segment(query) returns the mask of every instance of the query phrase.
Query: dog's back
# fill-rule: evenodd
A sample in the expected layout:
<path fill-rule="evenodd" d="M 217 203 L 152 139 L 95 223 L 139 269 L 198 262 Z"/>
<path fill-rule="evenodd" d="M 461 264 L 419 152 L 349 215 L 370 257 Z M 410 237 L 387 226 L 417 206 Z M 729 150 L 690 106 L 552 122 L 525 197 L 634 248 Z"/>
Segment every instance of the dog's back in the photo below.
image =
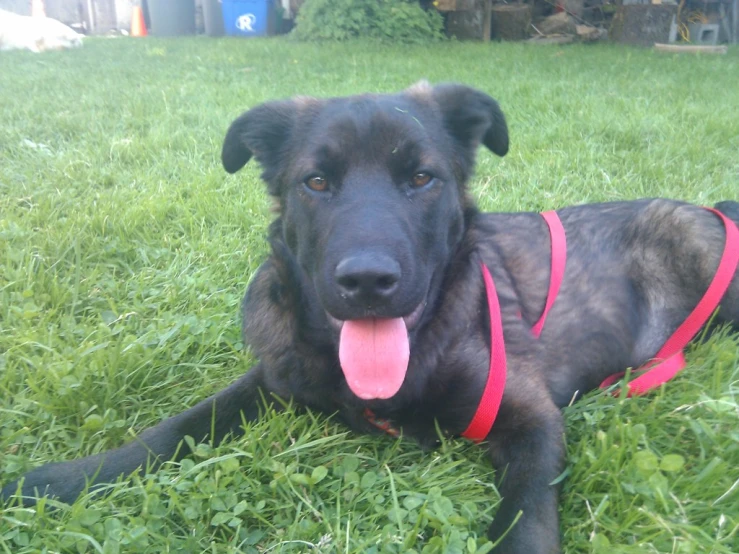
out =
<path fill-rule="evenodd" d="M 725 215 L 731 219 L 739 226 L 739 202 L 728 200 L 717 203 L 714 207 Z"/>

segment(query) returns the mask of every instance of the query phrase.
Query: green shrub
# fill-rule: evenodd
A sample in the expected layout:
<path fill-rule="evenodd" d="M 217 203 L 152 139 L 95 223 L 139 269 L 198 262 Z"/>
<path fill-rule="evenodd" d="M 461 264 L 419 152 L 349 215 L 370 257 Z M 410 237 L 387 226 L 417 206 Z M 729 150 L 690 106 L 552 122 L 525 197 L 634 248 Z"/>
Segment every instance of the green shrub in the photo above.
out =
<path fill-rule="evenodd" d="M 436 10 L 423 10 L 417 0 L 306 0 L 296 18 L 296 27 L 293 33 L 299 40 L 345 40 L 362 37 L 367 37 L 397 42 L 424 42 L 443 39 L 443 19 Z"/>

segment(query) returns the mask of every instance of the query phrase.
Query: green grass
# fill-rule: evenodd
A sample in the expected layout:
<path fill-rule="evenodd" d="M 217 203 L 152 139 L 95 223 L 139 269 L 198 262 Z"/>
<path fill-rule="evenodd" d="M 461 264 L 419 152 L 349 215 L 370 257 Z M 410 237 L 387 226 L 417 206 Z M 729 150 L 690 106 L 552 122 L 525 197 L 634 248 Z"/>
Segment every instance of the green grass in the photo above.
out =
<path fill-rule="evenodd" d="M 335 95 L 402 89 L 419 79 L 462 81 L 497 96 L 509 120 L 513 149 L 503 161 L 482 151 L 472 189 L 488 210 L 537 210 L 588 201 L 666 196 L 702 203 L 739 198 L 739 49 L 717 57 L 677 56 L 609 45 L 548 47 L 513 44 L 437 44 L 396 48 L 371 44 L 309 45 L 280 40 L 197 40 L 90 40 L 82 50 L 40 55 L 3 52 L 0 91 L 0 454 L 4 483 L 37 464 L 96 453 L 121 444 L 137 432 L 219 390 L 254 363 L 239 341 L 238 303 L 248 281 L 267 251 L 263 239 L 271 215 L 256 166 L 230 178 L 219 167 L 220 144 L 229 122 L 242 111 L 264 100 L 296 94 Z M 436 451 L 422 451 L 410 441 L 356 436 L 324 416 L 287 412 L 249 426 L 244 437 L 215 448 L 200 446 L 195 457 L 153 475 L 120 482 L 106 498 L 85 499 L 53 511 L 51 500 L 31 510 L 7 505 L 0 513 L 0 552 L 465 552 L 486 551 L 485 530 L 496 510 L 495 476 L 479 449 L 463 441 L 449 441 Z M 568 410 L 568 472 L 561 507 L 564 548 L 567 553 L 737 553 L 739 549 L 739 347 L 736 335 L 723 334 L 691 350 L 688 369 L 656 395 L 626 401 L 595 393 Z"/>

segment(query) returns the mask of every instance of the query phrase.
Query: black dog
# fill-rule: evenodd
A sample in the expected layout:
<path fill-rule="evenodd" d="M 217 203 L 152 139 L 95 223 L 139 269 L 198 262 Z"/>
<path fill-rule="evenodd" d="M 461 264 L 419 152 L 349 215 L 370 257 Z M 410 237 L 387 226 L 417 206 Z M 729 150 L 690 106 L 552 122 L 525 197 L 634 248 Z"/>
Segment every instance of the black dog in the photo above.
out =
<path fill-rule="evenodd" d="M 234 174 L 254 156 L 261 164 L 269 191 L 279 202 L 279 215 L 270 228 L 271 257 L 257 270 L 243 303 L 243 334 L 260 361 L 245 376 L 220 393 L 142 433 L 139 439 L 110 453 L 37 468 L 23 477 L 20 490 L 24 496 L 51 495 L 70 502 L 89 484 L 104 483 L 174 456 L 186 435 L 217 442 L 260 414 L 261 398 L 274 394 L 340 417 L 359 432 L 376 432 L 373 416 L 389 420 L 404 434 L 429 444 L 437 440 L 437 426 L 450 435 L 462 434 L 473 418 L 488 380 L 495 309 L 489 307 L 481 265 L 489 268 L 497 288 L 508 366 L 507 382 L 495 422 L 484 443 L 495 466 L 506 470 L 500 489 L 504 499 L 489 532 L 493 539 L 504 533 L 521 511 L 522 517 L 509 531 L 496 552 L 534 554 L 559 552 L 556 478 L 563 468 L 563 424 L 560 408 L 610 375 L 648 361 L 699 302 L 716 272 L 727 235 L 719 217 L 702 208 L 663 199 L 570 207 L 558 212 L 567 237 L 567 266 L 561 286 L 540 339 L 531 334 L 531 326 L 544 310 L 550 278 L 550 234 L 539 214 L 481 214 L 465 192 L 480 142 L 501 157 L 509 150 L 506 122 L 495 100 L 463 85 L 418 85 L 401 94 L 327 99 L 299 98 L 260 105 L 233 121 L 225 139 L 222 156 L 225 169 Z M 733 276 L 714 323 L 739 322 L 739 279 Z M 717 208 L 739 222 L 739 203 L 726 201 Z M 4 498 L 16 493 L 18 482 L 4 488 Z"/>

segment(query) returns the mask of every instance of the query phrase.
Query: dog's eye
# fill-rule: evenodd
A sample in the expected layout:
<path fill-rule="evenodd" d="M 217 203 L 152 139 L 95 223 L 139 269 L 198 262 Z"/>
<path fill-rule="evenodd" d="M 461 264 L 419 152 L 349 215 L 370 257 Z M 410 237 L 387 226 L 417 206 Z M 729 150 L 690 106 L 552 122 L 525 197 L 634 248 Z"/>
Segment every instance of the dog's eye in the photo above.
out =
<path fill-rule="evenodd" d="M 322 192 L 327 190 L 328 184 L 326 179 L 320 176 L 314 176 L 309 178 L 304 181 L 305 186 L 312 190 L 318 192 Z"/>
<path fill-rule="evenodd" d="M 423 172 L 419 172 L 414 175 L 412 179 L 412 186 L 415 188 L 419 188 L 423 187 L 427 185 L 432 181 L 433 177 L 429 173 Z"/>

